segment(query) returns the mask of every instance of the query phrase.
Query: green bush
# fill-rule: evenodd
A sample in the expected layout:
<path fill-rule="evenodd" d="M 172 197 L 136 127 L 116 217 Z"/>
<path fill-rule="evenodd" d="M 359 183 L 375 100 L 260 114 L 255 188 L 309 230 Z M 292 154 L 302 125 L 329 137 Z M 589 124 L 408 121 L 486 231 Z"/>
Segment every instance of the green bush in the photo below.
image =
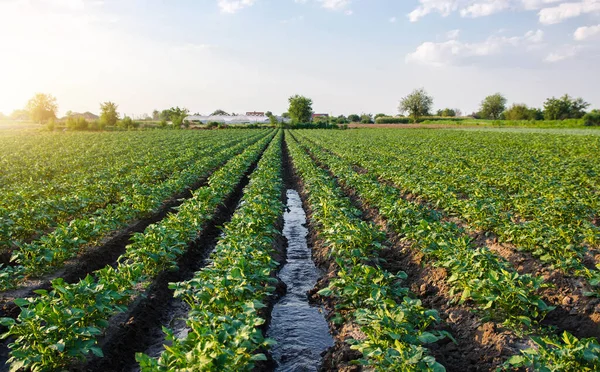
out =
<path fill-rule="evenodd" d="M 68 117 L 66 121 L 66 126 L 68 130 L 87 130 L 89 127 L 89 123 L 82 117 Z"/>
<path fill-rule="evenodd" d="M 585 127 L 586 126 L 600 126 L 600 110 L 592 110 L 591 112 L 586 114 L 583 118 Z"/>
<path fill-rule="evenodd" d="M 375 121 L 376 124 L 407 124 L 411 122 L 411 118 L 401 117 L 378 117 Z"/>
<path fill-rule="evenodd" d="M 128 129 L 136 127 L 133 121 L 130 117 L 125 117 L 117 123 L 117 126 L 122 129 Z"/>

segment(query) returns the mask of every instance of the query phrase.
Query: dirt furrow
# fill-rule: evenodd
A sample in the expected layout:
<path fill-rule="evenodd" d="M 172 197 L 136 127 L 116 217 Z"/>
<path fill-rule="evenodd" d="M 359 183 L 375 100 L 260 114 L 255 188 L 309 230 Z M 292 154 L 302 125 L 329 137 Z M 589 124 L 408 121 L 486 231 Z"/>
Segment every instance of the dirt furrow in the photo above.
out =
<path fill-rule="evenodd" d="M 447 212 L 434 206 L 415 195 L 405 192 L 392 182 L 378 178 L 379 182 L 398 190 L 404 200 L 414 203 L 436 212 L 440 215 L 442 221 L 453 223 L 464 231 L 471 237 L 474 248 L 486 248 L 510 263 L 519 274 L 529 274 L 542 277 L 551 285 L 540 292 L 543 300 L 548 304 L 557 308 L 547 315 L 542 324 L 556 327 L 561 332 L 566 330 L 579 338 L 595 337 L 600 339 L 600 298 L 585 296 L 585 292 L 592 292 L 591 288 L 585 279 L 578 277 L 568 276 L 560 270 L 554 269 L 545 264 L 528 252 L 521 251 L 514 245 L 506 242 L 500 243 L 498 237 L 490 232 L 471 229 L 467 223 L 455 216 L 448 216 Z M 353 169 L 359 174 L 368 174 L 369 170 L 353 164 Z M 326 151 L 335 156 L 335 154 L 315 143 L 322 151 Z"/>
<path fill-rule="evenodd" d="M 169 289 L 169 283 L 189 280 L 193 277 L 195 272 L 203 268 L 207 263 L 207 259 L 217 243 L 221 232 L 220 227 L 229 221 L 238 206 L 243 195 L 243 190 L 249 182 L 249 176 L 256 168 L 259 158 L 246 172 L 235 190 L 219 208 L 214 218 L 201 229 L 201 233 L 195 241 L 190 244 L 186 252 L 177 262 L 178 270 L 164 272 L 157 277 L 145 292 L 144 296 L 140 296 L 129 308 L 127 312 L 115 316 L 111 319 L 110 324 L 99 344 L 103 351 L 104 358 L 90 357 L 85 364 L 74 366 L 71 370 L 80 371 L 134 371 L 138 367 L 134 357 L 137 352 L 148 352 L 159 355 L 163 348 L 164 334 L 162 330 L 163 326 L 171 327 L 177 323 L 180 328 L 184 328 L 188 310 L 183 301 L 173 297 L 173 290 Z"/>

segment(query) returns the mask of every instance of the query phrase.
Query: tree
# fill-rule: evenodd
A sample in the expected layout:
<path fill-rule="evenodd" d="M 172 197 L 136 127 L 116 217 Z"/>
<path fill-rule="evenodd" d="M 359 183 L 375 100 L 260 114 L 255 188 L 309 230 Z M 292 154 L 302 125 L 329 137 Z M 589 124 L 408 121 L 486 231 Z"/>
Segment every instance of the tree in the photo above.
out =
<path fill-rule="evenodd" d="M 275 126 L 278 124 L 278 120 L 276 116 L 270 111 L 268 111 L 264 114 L 269 118 L 270 124 L 271 124 Z"/>
<path fill-rule="evenodd" d="M 160 115 L 161 113 L 157 110 L 155 110 L 157 109 L 153 110 L 152 115 L 152 120 L 155 121 L 159 121 L 160 119 Z"/>
<path fill-rule="evenodd" d="M 456 117 L 457 115 L 456 110 L 448 108 L 445 108 L 445 109 L 437 111 L 437 116 L 444 117 Z"/>
<path fill-rule="evenodd" d="M 524 104 L 514 104 L 504 112 L 504 118 L 507 120 L 539 120 L 543 119 L 543 115 L 541 110 L 536 108 L 530 108 Z"/>
<path fill-rule="evenodd" d="M 337 123 L 340 124 L 344 124 L 348 123 L 348 119 L 343 115 L 339 115 L 337 118 Z"/>
<path fill-rule="evenodd" d="M 312 106 L 313 102 L 311 99 L 300 95 L 296 95 L 289 98 L 289 107 L 288 112 L 293 124 L 304 123 L 309 123 L 311 120 L 313 112 Z"/>
<path fill-rule="evenodd" d="M 548 98 L 544 104 L 544 118 L 547 120 L 554 120 L 577 119 L 582 118 L 585 114 L 585 110 L 591 105 L 580 98 L 574 99 L 567 94 L 560 98 L 551 97 L 553 98 Z"/>
<path fill-rule="evenodd" d="M 427 94 L 423 87 L 422 89 L 417 89 L 407 96 L 401 99 L 400 103 L 399 108 L 400 113 L 408 112 L 409 116 L 414 120 L 412 121 L 416 123 L 420 117 L 428 115 L 431 108 L 433 104 L 433 97 Z"/>
<path fill-rule="evenodd" d="M 282 115 L 282 119 L 283 118 L 287 119 L 290 118 L 290 116 L 288 112 L 284 112 Z"/>
<path fill-rule="evenodd" d="M 38 93 L 31 99 L 30 99 L 25 109 L 29 112 L 30 119 L 36 122 L 41 123 L 50 119 L 55 119 L 58 107 L 56 102 L 56 98 L 48 94 Z"/>
<path fill-rule="evenodd" d="M 217 110 L 210 115 L 212 116 L 229 116 L 229 114 L 223 110 L 219 109 Z"/>
<path fill-rule="evenodd" d="M 585 126 L 600 126 L 600 110 L 595 109 L 583 116 Z"/>
<path fill-rule="evenodd" d="M 495 120 L 499 119 L 501 115 L 506 109 L 506 104 L 507 100 L 501 93 L 497 93 L 487 97 L 481 102 L 480 111 L 480 116 L 486 119 L 491 119 Z"/>
<path fill-rule="evenodd" d="M 389 116 L 383 113 L 379 113 L 377 114 L 376 114 L 374 118 L 375 120 L 380 117 L 385 117 Z"/>
<path fill-rule="evenodd" d="M 360 122 L 363 124 L 371 124 L 373 123 L 373 119 L 371 114 L 365 114 L 363 113 L 360 118 Z"/>
<path fill-rule="evenodd" d="M 359 115 L 356 114 L 352 114 L 348 116 L 348 121 L 351 123 L 356 123 L 360 122 L 361 119 Z"/>
<path fill-rule="evenodd" d="M 100 121 L 106 126 L 115 126 L 119 118 L 119 115 L 117 111 L 118 105 L 114 103 L 109 101 L 110 102 L 105 102 L 100 105 L 100 110 L 101 114 L 100 117 Z"/>
<path fill-rule="evenodd" d="M 30 115 L 28 111 L 26 110 L 22 110 L 16 109 L 18 110 L 15 110 L 11 113 L 10 118 L 13 120 L 30 120 Z"/>

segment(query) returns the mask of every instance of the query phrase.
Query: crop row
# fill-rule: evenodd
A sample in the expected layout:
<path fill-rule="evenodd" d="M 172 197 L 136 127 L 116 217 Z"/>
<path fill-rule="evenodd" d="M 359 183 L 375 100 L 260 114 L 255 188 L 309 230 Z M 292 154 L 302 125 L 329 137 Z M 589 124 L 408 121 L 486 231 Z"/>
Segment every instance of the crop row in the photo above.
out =
<path fill-rule="evenodd" d="M 408 240 L 415 242 L 414 247 L 424 254 L 427 260 L 436 266 L 445 268 L 449 274 L 448 282 L 451 287 L 450 295 L 460 302 L 473 301 L 486 318 L 502 321 L 509 326 L 530 325 L 532 321 L 541 320 L 547 312 L 554 309 L 542 301 L 537 293 L 543 286 L 543 279 L 529 275 L 519 275 L 509 263 L 498 257 L 486 247 L 475 247 L 469 236 L 452 222 L 443 221 L 439 214 L 416 203 L 405 200 L 398 189 L 381 183 L 373 175 L 357 173 L 349 163 L 304 139 L 301 144 L 321 162 L 328 167 L 339 180 L 350 188 L 355 190 L 363 201 L 377 210 L 394 232 Z"/>
<path fill-rule="evenodd" d="M 257 136 L 253 136 L 234 145 L 230 143 L 207 146 L 204 150 L 197 153 L 198 159 L 180 171 L 164 182 L 153 185 L 137 185 L 136 191 L 123 197 L 121 202 L 96 211 L 92 216 L 75 219 L 68 223 L 59 225 L 52 233 L 44 236 L 40 239 L 27 244 L 20 244 L 18 249 L 12 255 L 12 265 L 0 269 L 0 290 L 6 290 L 14 287 L 26 276 L 39 276 L 55 269 L 69 259 L 75 256 L 85 247 L 97 242 L 104 236 L 109 233 L 125 226 L 133 220 L 140 218 L 155 210 L 169 197 L 183 190 L 199 180 L 205 177 L 251 143 L 257 141 Z M 147 168 L 151 171 L 151 165 Z"/>
<path fill-rule="evenodd" d="M 539 320 L 547 312 L 553 309 L 545 304 L 536 293 L 542 285 L 542 280 L 528 275 L 519 275 L 508 264 L 497 257 L 484 247 L 475 248 L 464 233 L 453 224 L 441 221 L 438 214 L 418 204 L 404 200 L 398 189 L 379 183 L 376 177 L 354 171 L 351 164 L 310 141 L 304 139 L 303 146 L 316 158 L 331 170 L 338 180 L 354 190 L 364 203 L 376 209 L 386 220 L 387 226 L 400 235 L 416 242 L 415 246 L 428 258 L 433 265 L 444 267 L 451 274 L 447 280 L 461 302 L 468 300 L 475 302 L 485 317 L 505 322 L 509 326 L 521 323 L 524 332 L 529 334 L 540 331 L 539 327 L 530 327 L 532 320 Z M 531 337 L 537 346 L 509 359 L 508 365 L 533 367 L 548 366 L 566 367 L 568 362 L 574 368 L 582 371 L 600 364 L 600 346 L 594 338 L 579 340 L 566 332 L 561 336 Z"/>
<path fill-rule="evenodd" d="M 190 135 L 186 138 L 167 134 L 159 135 L 152 133 L 142 136 L 124 135 L 117 137 L 109 133 L 82 137 L 78 135 L 66 136 L 67 140 L 48 135 L 33 136 L 40 143 L 32 144 L 28 137 L 22 139 L 23 143 L 19 146 L 8 146 L 0 151 L 0 184 L 4 185 L 0 200 L 0 251 L 10 251 L 15 246 L 45 234 L 60 224 L 66 225 L 71 220 L 92 215 L 95 211 L 120 202 L 132 202 L 142 198 L 149 188 L 183 170 L 201 157 L 206 148 L 220 143 L 233 142 L 223 134 Z M 11 148 L 14 153 L 5 153 Z M 74 148 L 80 152 L 73 153 Z"/>
<path fill-rule="evenodd" d="M 102 351 L 96 344 L 113 315 L 126 311 L 127 306 L 162 271 L 176 268 L 177 260 L 186 250 L 190 242 L 195 240 L 226 198 L 231 195 L 251 165 L 256 162 L 275 134 L 270 134 L 247 148 L 243 153 L 234 157 L 221 168 L 212 174 L 207 185 L 195 191 L 192 197 L 179 206 L 176 214 L 171 214 L 158 223 L 148 226 L 143 234 L 134 234 L 132 243 L 118 260 L 116 268 L 109 265 L 76 283 L 70 285 L 60 278 L 52 281 L 52 291 L 38 290 L 37 297 L 14 300 L 22 310 L 17 319 L 2 318 L 2 324 L 10 328 L 4 336 L 12 341 L 9 345 L 11 370 L 22 368 L 36 370 L 48 370 L 63 369 L 78 359 L 83 360 L 90 352 L 101 357 Z"/>
<path fill-rule="evenodd" d="M 417 196 L 465 221 L 474 229 L 492 232 L 502 241 L 513 243 L 520 249 L 530 252 L 541 260 L 568 273 L 588 278 L 591 285 L 600 285 L 600 271 L 583 263 L 589 248 L 598 248 L 600 244 L 599 210 L 600 171 L 592 158 L 600 145 L 596 139 L 564 137 L 556 138 L 530 134 L 526 139 L 513 138 L 504 134 L 499 135 L 464 133 L 438 133 L 434 136 L 427 133 L 411 132 L 412 138 L 403 133 L 385 131 L 381 133 L 361 132 L 361 138 L 325 133 L 310 133 L 310 137 L 318 140 L 330 150 L 382 179 L 392 182 L 404 192 Z M 557 155 L 557 147 L 562 154 Z"/>
<path fill-rule="evenodd" d="M 136 355 L 142 371 L 164 371 L 183 370 L 206 371 L 251 371 L 255 366 L 255 362 L 267 359 L 259 350 L 268 347 L 273 341 L 265 338 L 259 328 L 264 322 L 261 312 L 269 295 L 274 292 L 277 281 L 272 275 L 279 264 L 273 259 L 275 239 L 280 235 L 279 224 L 283 213 L 282 194 L 283 189 L 281 148 L 283 133 L 279 132 L 263 156 L 245 189 L 240 205 L 229 222 L 223 227 L 223 235 L 211 256 L 211 264 L 196 273 L 191 280 L 172 284 L 176 296 L 184 300 L 191 307 L 186 322 L 189 331 L 183 339 L 177 339 L 172 330 L 165 330 L 170 344 L 159 358 L 154 359 L 142 354 Z"/>
<path fill-rule="evenodd" d="M 286 136 L 289 150 L 295 170 L 302 180 L 307 195 L 307 200 L 312 212 L 311 221 L 328 250 L 329 259 L 337 264 L 336 276 L 318 294 L 331 298 L 336 302 L 333 320 L 336 324 L 354 323 L 359 325 L 364 337 L 348 340 L 354 349 L 364 354 L 359 363 L 378 371 L 397 370 L 445 370 L 428 352 L 424 346 L 448 336 L 447 332 L 427 330 L 431 325 L 440 321 L 437 311 L 424 308 L 409 290 L 401 285 L 401 281 L 407 277 L 402 271 L 394 274 L 382 269 L 377 263 L 378 254 L 385 241 L 385 234 L 374 225 L 360 219 L 360 214 L 326 171 L 318 167 L 288 132 Z"/>

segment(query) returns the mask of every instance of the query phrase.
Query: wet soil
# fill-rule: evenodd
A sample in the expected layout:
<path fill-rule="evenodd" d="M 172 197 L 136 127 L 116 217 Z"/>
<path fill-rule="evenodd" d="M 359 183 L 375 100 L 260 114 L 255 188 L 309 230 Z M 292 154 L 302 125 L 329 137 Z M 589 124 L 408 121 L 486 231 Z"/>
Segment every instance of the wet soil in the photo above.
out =
<path fill-rule="evenodd" d="M 79 256 L 66 262 L 61 268 L 54 272 L 37 279 L 31 279 L 25 282 L 17 289 L 0 293 L 0 317 L 17 317 L 20 311 L 18 307 L 13 303 L 14 299 L 35 296 L 34 291 L 40 289 L 51 290 L 51 281 L 57 278 L 62 278 L 68 283 L 75 283 L 90 273 L 109 265 L 115 265 L 116 261 L 126 250 L 126 246 L 131 243 L 131 238 L 133 234 L 142 232 L 150 225 L 158 222 L 172 212 L 187 199 L 192 197 L 193 191 L 206 185 L 207 176 L 196 182 L 186 190 L 171 197 L 152 215 L 146 219 L 135 221 L 126 228 L 111 234 L 102 240 L 101 244 L 89 248 Z"/>
<path fill-rule="evenodd" d="M 313 288 L 321 274 L 312 261 L 312 255 L 306 239 L 308 232 L 305 226 L 306 218 L 300 197 L 297 191 L 291 189 L 287 191 L 287 210 L 284 216 L 284 226 L 283 231 L 288 243 L 286 264 L 279 273 L 279 278 L 287 285 L 287 294 L 274 306 L 271 316 L 271 324 L 268 331 L 267 336 L 276 340 L 277 344 L 272 347 L 271 354 L 277 364 L 275 371 L 318 371 L 321 363 L 321 353 L 333 345 L 333 340 L 329 332 L 329 328 L 320 308 L 309 304 L 307 292 Z"/>
<path fill-rule="evenodd" d="M 425 263 L 422 256 L 411 248 L 412 243 L 407 241 L 389 229 L 385 221 L 376 210 L 363 203 L 353 190 L 341 185 L 347 195 L 351 197 L 355 206 L 365 213 L 365 217 L 381 226 L 387 233 L 391 245 L 381 253 L 386 262 L 383 267 L 391 271 L 404 271 L 409 275 L 408 282 L 413 293 L 417 294 L 425 306 L 436 309 L 444 322 L 437 328 L 449 331 L 457 340 L 457 344 L 443 340 L 429 347 L 433 355 L 450 371 L 480 371 L 494 369 L 508 357 L 517 353 L 522 349 L 533 346 L 530 340 L 519 337 L 512 331 L 503 328 L 501 324 L 484 320 L 475 313 L 475 307 L 470 304 L 456 305 L 449 293 L 446 271 L 442 268 L 437 268 Z M 541 294 L 546 302 L 557 307 L 554 311 L 550 312 L 541 324 L 553 326 L 560 332 L 566 330 L 578 337 L 599 337 L 600 311 L 597 299 L 580 297 L 586 287 L 582 280 L 575 278 L 568 278 L 556 270 L 550 270 L 529 254 L 517 251 L 515 246 L 498 245 L 496 237 L 481 239 L 481 235 L 491 236 L 481 232 L 469 232 L 476 246 L 486 246 L 497 254 L 510 262 L 521 274 L 528 273 L 542 275 L 555 286 L 545 289 Z M 452 217 L 443 217 L 450 222 L 453 222 L 467 231 L 467 225 Z M 405 199 L 415 201 L 414 195 L 407 195 Z M 357 169 L 361 173 L 368 173 L 366 169 Z M 327 167 L 312 158 L 326 170 Z"/>
<path fill-rule="evenodd" d="M 104 358 L 90 357 L 85 365 L 78 365 L 71 369 L 77 371 L 138 371 L 138 366 L 134 355 L 139 352 L 147 353 L 152 356 L 157 356 L 164 350 L 165 336 L 162 330 L 163 326 L 170 327 L 182 336 L 186 334 L 185 320 L 188 312 L 187 305 L 180 300 L 173 297 L 173 290 L 169 289 L 169 283 L 183 281 L 191 279 L 195 273 L 207 264 L 207 259 L 215 246 L 221 233 L 220 227 L 229 221 L 243 196 L 243 190 L 249 181 L 249 176 L 256 167 L 258 160 L 248 170 L 235 190 L 219 208 L 214 218 L 202 228 L 198 239 L 191 244 L 185 254 L 179 259 L 177 264 L 179 269 L 175 271 L 164 272 L 158 276 L 144 294 L 133 303 L 125 313 L 119 314 L 111 319 L 109 328 L 105 332 L 105 336 L 98 342 L 104 353 Z"/>

